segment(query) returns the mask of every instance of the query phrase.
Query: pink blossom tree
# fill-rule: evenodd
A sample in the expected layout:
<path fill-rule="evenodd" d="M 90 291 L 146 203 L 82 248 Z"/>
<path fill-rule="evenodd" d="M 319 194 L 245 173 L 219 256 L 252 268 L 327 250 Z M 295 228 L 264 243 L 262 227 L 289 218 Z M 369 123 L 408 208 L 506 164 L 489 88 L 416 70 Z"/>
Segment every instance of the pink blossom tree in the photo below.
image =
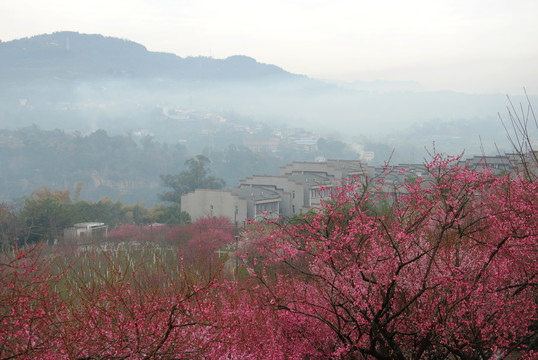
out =
<path fill-rule="evenodd" d="M 55 314 L 64 310 L 60 301 L 54 295 L 53 287 L 59 277 L 52 275 L 49 271 L 50 262 L 39 256 L 38 248 L 8 250 L 0 254 L 0 359 L 19 358 L 27 359 L 34 358 L 47 358 L 51 347 L 54 346 L 54 325 L 56 321 Z"/>
<path fill-rule="evenodd" d="M 229 219 L 224 217 L 217 218 L 207 217 L 198 220 L 189 227 L 190 237 L 188 243 L 183 246 L 185 256 L 192 260 L 196 259 L 201 260 L 205 259 L 208 260 L 215 257 L 215 251 L 224 248 L 233 242 L 235 228 Z"/>
<path fill-rule="evenodd" d="M 110 358 L 122 359 L 187 358 L 199 357 L 218 339 L 220 332 L 215 326 L 214 318 L 219 299 L 213 295 L 216 278 L 207 280 L 188 272 L 179 262 L 176 271 L 171 272 L 160 266 L 152 270 L 143 263 L 133 266 L 126 264 L 112 264 L 106 272 L 90 270 L 90 281 L 76 276 L 69 276 L 64 283 L 71 293 L 65 298 L 67 312 L 62 313 L 63 317 L 58 328 L 58 343 L 57 354 L 62 354 L 69 358 L 97 359 Z"/>
<path fill-rule="evenodd" d="M 61 264 L 61 259 L 39 257 L 37 249 L 16 251 L 13 256 L 2 258 L 0 284 L 0 359 L 138 359 L 199 358 L 204 356 L 219 340 L 223 333 L 217 317 L 223 298 L 218 296 L 218 276 L 203 276 L 189 271 L 183 266 L 180 257 L 175 269 L 171 270 L 162 263 L 121 261 L 110 261 L 106 269 L 89 266 L 78 266 L 76 258 L 67 259 L 65 269 Z"/>
<path fill-rule="evenodd" d="M 174 260 L 150 253 L 111 255 L 95 247 L 41 255 L 31 247 L 0 253 L 0 358 L 83 359 L 213 358 L 220 359 L 507 359 L 518 352 L 526 359 L 535 358 L 538 323 L 538 183 L 519 176 L 494 177 L 488 171 L 476 171 L 458 166 L 458 158 L 436 156 L 427 166 L 429 175 L 389 192 L 381 180 L 365 184 L 354 181 L 343 183 L 318 210 L 291 224 L 260 224 L 245 234 L 239 248 L 248 277 L 226 278 L 223 261 L 203 262 L 214 258 L 215 251 L 233 241 L 233 226 L 225 219 L 206 218 L 174 234 L 180 240 Z M 146 240 L 146 235 L 125 227 L 124 235 Z"/>
<path fill-rule="evenodd" d="M 474 359 L 505 358 L 515 351 L 524 350 L 529 358 L 533 356 L 528 346 L 537 333 L 538 222 L 538 186 L 520 177 L 493 177 L 488 171 L 475 171 L 457 166 L 457 158 L 448 158 L 437 155 L 427 166 L 429 173 L 428 180 L 419 178 L 402 186 L 388 199 L 391 204 L 383 214 L 370 210 L 375 203 L 386 197 L 382 182 L 367 187 L 356 182 L 345 183 L 334 192 L 331 201 L 324 202 L 320 211 L 296 224 L 282 226 L 262 242 L 256 255 L 246 265 L 259 284 L 258 295 L 266 306 L 275 309 L 284 326 L 297 330 L 301 325 L 309 331 L 309 337 L 324 340 L 310 345 L 317 349 L 317 357 L 324 358 L 329 350 L 333 358 L 394 359 Z M 281 341 L 298 341 L 289 335 Z"/>

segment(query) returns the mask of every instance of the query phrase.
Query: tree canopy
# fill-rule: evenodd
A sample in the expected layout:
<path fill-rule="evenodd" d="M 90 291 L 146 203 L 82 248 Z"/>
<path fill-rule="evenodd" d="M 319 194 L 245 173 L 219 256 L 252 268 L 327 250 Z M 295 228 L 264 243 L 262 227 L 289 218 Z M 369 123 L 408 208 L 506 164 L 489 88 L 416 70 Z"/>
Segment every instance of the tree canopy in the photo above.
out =
<path fill-rule="evenodd" d="M 188 169 L 183 171 L 176 175 L 167 174 L 165 175 L 161 175 L 161 179 L 164 186 L 172 189 L 159 195 L 162 201 L 167 201 L 177 203 L 181 203 L 181 195 L 188 193 L 200 188 L 209 189 L 220 189 L 224 187 L 225 183 L 222 179 L 212 176 L 208 167 L 210 160 L 203 155 L 197 155 L 194 157 L 186 160 L 185 164 Z"/>

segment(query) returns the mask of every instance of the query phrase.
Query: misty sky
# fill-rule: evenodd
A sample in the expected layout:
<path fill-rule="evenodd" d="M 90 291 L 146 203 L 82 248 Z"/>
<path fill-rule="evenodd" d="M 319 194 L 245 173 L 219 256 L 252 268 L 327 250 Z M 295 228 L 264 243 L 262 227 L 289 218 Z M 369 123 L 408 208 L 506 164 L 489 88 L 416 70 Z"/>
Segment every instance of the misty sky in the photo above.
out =
<path fill-rule="evenodd" d="M 426 89 L 447 89 L 469 92 L 499 92 L 513 95 L 521 93 L 524 86 L 530 94 L 538 94 L 538 0 L 387 0 L 383 1 L 343 0 L 97 0 L 1 0 L 0 5 L 0 40 L 5 41 L 63 30 L 100 34 L 128 39 L 142 44 L 152 51 L 172 52 L 180 56 L 209 56 L 223 58 L 238 54 L 251 56 L 260 62 L 274 64 L 288 71 L 316 78 L 351 81 L 356 80 L 412 80 L 420 82 Z"/>

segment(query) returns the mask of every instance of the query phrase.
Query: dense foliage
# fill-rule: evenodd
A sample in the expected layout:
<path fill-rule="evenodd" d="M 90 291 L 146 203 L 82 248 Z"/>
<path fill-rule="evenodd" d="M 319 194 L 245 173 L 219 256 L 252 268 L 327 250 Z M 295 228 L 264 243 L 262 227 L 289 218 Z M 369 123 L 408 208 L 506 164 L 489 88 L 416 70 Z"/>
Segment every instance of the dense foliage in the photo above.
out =
<path fill-rule="evenodd" d="M 77 194 L 72 197 L 69 190 L 50 190 L 45 186 L 31 194 L 18 209 L 14 206 L 7 203 L 0 203 L 0 212 L 1 246 L 8 244 L 20 245 L 34 243 L 41 241 L 49 243 L 53 243 L 62 238 L 64 230 L 76 223 L 87 222 L 101 222 L 112 228 L 125 224 L 142 225 L 155 223 L 164 224 L 184 224 L 191 221 L 190 217 L 186 212 L 182 212 L 179 204 L 167 205 L 161 204 L 147 209 L 144 203 L 129 205 L 125 205 L 120 201 L 113 201 L 106 197 L 96 202 L 92 202 L 81 200 L 76 200 Z"/>
<path fill-rule="evenodd" d="M 459 167 L 457 159 L 436 156 L 427 166 L 429 174 L 388 192 L 381 179 L 371 179 L 366 185 L 355 181 L 343 183 L 319 210 L 291 223 L 251 224 L 236 241 L 233 227 L 223 219 L 208 219 L 164 236 L 158 228 L 118 228 L 119 234 L 110 234 L 109 247 L 42 247 L 40 256 L 33 247 L 3 253 L 0 268 L 0 358 L 142 359 L 146 358 L 285 359 L 504 359 L 515 356 L 535 359 L 538 327 L 538 194 L 537 183 L 515 175 L 494 178 L 489 172 Z M 219 258 L 226 243 L 242 257 L 234 257 L 230 252 Z M 131 238 L 131 249 L 122 239 Z M 142 246 L 154 242 L 160 246 Z"/>
<path fill-rule="evenodd" d="M 181 203 L 181 195 L 194 191 L 197 189 L 219 189 L 223 188 L 225 184 L 224 180 L 211 175 L 208 166 L 210 160 L 206 157 L 202 155 L 198 155 L 184 162 L 188 169 L 183 171 L 176 175 L 169 174 L 161 175 L 161 179 L 164 186 L 172 189 L 160 195 L 160 200 L 176 203 Z"/>
<path fill-rule="evenodd" d="M 198 159 L 195 154 L 201 153 L 212 162 L 204 167 L 206 171 L 211 170 L 216 180 L 222 179 L 230 186 L 237 184 L 238 180 L 256 173 L 276 173 L 279 167 L 303 155 L 306 160 L 313 160 L 318 153 L 301 154 L 296 151 L 278 154 L 255 152 L 242 145 L 242 134 L 240 130 L 216 129 L 208 120 L 195 118 L 188 125 L 182 122 L 175 141 L 168 143 L 160 142 L 149 135 L 112 135 L 101 129 L 87 135 L 59 130 L 44 130 L 34 126 L 13 130 L 0 130 L 0 163 L 2 167 L 0 174 L 0 201 L 10 201 L 23 197 L 42 186 L 54 189 L 67 189 L 73 191 L 80 186 L 79 200 L 98 201 L 104 197 L 130 204 L 144 202 L 152 205 L 158 201 L 158 195 L 170 184 L 161 182 L 160 174 L 179 174 L 192 171 L 189 161 Z M 206 135 L 199 135 L 201 126 L 214 130 L 214 137 L 221 140 L 209 143 Z M 190 142 L 186 145 L 177 141 L 187 137 Z M 166 124 L 167 131 L 173 133 L 170 126 Z"/>
<path fill-rule="evenodd" d="M 309 336 L 317 346 L 317 354 L 330 354 L 348 358 L 403 359 L 487 359 L 504 355 L 536 339 L 537 324 L 538 228 L 538 185 L 516 177 L 494 178 L 489 172 L 478 172 L 456 166 L 450 161 L 437 156 L 427 167 L 430 174 L 428 180 L 418 179 L 403 186 L 384 214 L 372 214 L 368 205 L 386 198 L 388 194 L 380 192 L 383 183 L 376 183 L 371 188 L 359 187 L 354 183 L 343 184 L 333 196 L 333 201 L 324 203 L 322 210 L 302 223 L 283 227 L 259 242 L 259 256 L 249 258 L 250 270 L 259 281 L 261 292 L 277 310 L 310 325 Z"/>
<path fill-rule="evenodd" d="M 124 200 L 130 203 L 139 202 L 143 199 L 152 199 L 148 194 L 148 189 L 159 187 L 158 175 L 174 168 L 180 169 L 188 156 L 187 151 L 183 146 L 168 147 L 163 144 L 152 142 L 148 139 L 139 144 L 132 137 L 122 136 L 110 136 L 103 129 L 86 136 L 60 131 L 46 131 L 35 126 L 12 131 L 0 130 L 0 161 L 4 167 L 0 175 L 0 185 L 3 190 L 0 200 L 5 201 L 24 196 L 40 186 L 46 186 L 50 188 L 74 190 L 77 184 L 83 184 L 81 191 L 81 198 L 97 201 L 103 197 L 118 198 L 123 194 L 128 196 Z"/>

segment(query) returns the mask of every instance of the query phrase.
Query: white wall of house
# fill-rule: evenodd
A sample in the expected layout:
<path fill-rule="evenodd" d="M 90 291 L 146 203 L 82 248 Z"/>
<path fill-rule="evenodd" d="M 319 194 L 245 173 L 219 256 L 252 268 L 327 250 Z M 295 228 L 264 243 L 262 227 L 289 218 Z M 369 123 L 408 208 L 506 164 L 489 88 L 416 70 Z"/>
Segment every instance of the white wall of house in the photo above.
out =
<path fill-rule="evenodd" d="M 191 216 L 192 222 L 201 218 L 209 216 L 214 217 L 228 217 L 233 223 L 236 222 L 238 226 L 242 226 L 247 217 L 247 200 L 235 195 L 229 190 L 197 189 L 193 192 L 181 196 L 181 207 L 182 211 L 186 211 Z"/>

